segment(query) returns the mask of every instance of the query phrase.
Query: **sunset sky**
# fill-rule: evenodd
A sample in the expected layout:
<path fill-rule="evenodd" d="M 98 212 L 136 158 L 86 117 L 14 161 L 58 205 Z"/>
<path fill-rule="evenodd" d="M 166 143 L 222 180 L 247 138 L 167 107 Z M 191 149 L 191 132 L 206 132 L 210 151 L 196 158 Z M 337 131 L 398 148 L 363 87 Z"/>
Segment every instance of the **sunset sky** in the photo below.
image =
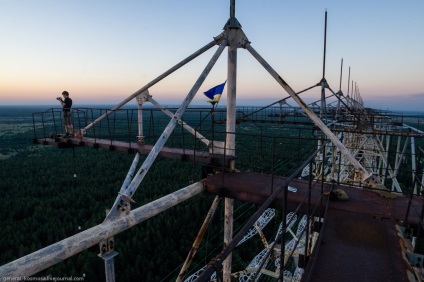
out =
<path fill-rule="evenodd" d="M 156 1 L 138 0 L 92 0 L 88 1 L 78 0 L 0 0 L 0 105 L 58 105 L 54 99 L 64 90 L 69 91 L 75 107 L 88 104 L 117 104 L 165 71 L 205 45 L 221 32 L 229 16 L 229 0 L 160 0 Z M 251 44 L 296 92 L 318 83 L 322 77 L 324 22 L 325 11 L 328 11 L 326 78 L 333 90 L 339 90 L 340 64 L 342 56 L 344 61 L 342 91 L 347 92 L 348 67 L 351 66 L 351 79 L 356 82 L 366 106 L 382 109 L 424 110 L 424 0 L 418 0 L 296 1 L 270 0 L 237 0 L 236 5 L 236 16 Z M 238 49 L 237 95 L 238 105 L 264 105 L 287 96 L 283 90 L 245 49 Z M 216 49 L 216 47 L 148 90 L 161 104 L 179 104 L 187 94 Z M 197 94 L 193 104 L 206 105 L 204 91 L 226 80 L 227 53 L 225 51 Z M 302 95 L 306 100 L 318 99 L 320 90 L 317 88 Z"/>

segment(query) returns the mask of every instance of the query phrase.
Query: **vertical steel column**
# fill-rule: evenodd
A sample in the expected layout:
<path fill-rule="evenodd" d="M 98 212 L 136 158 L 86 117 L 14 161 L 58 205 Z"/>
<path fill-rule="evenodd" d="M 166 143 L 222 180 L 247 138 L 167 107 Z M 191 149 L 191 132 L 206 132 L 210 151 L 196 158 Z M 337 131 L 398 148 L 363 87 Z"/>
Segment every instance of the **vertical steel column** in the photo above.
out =
<path fill-rule="evenodd" d="M 312 214 L 310 215 L 311 196 L 312 182 L 312 174 L 311 169 L 309 173 L 308 188 L 308 192 L 307 211 L 307 217 L 306 230 L 305 245 L 303 263 L 303 267 L 306 268 L 309 256 L 308 247 L 309 249 L 309 240 L 310 220 L 310 216 L 314 216 Z M 322 176 L 322 185 L 323 183 L 323 174 Z M 312 162 L 311 161 L 310 166 L 311 167 L 312 166 Z M 325 147 L 326 146 L 323 146 L 323 151 Z M 321 210 L 320 212 L 320 217 L 321 215 Z M 321 223 L 321 218 L 320 221 Z"/>
<path fill-rule="evenodd" d="M 324 183 L 325 179 L 324 175 L 324 171 L 323 170 L 321 177 L 321 189 L 320 206 L 319 216 L 320 218 L 320 222 L 321 224 L 322 210 L 321 208 L 323 204 L 322 201 L 323 201 L 322 197 L 324 189 Z M 308 206 L 310 205 L 311 196 L 311 192 L 309 189 L 308 202 Z M 323 155 L 327 154 L 326 153 L 326 149 L 325 151 L 326 146 L 324 146 L 322 147 Z M 325 164 L 323 159 L 323 168 Z M 308 207 L 308 212 L 309 212 L 309 208 Z M 311 187 L 308 188 L 311 189 Z M 309 225 L 309 220 L 308 223 Z"/>
<path fill-rule="evenodd" d="M 100 255 L 98 256 L 105 260 L 105 281 L 108 282 L 115 282 L 114 260 L 114 257 L 118 255 L 119 254 L 115 251 L 113 251 L 104 255 Z"/>
<path fill-rule="evenodd" d="M 412 164 L 412 186 L 413 187 L 409 188 L 408 195 L 408 206 L 406 210 L 405 220 L 404 221 L 405 226 L 408 226 L 408 220 L 409 212 L 411 209 L 411 204 L 413 195 L 414 197 L 415 190 L 417 186 L 417 177 L 415 177 L 416 168 L 415 165 L 415 146 L 414 137 L 411 137 L 411 157 L 413 157 Z M 421 230 L 422 226 L 420 223 L 420 228 Z M 415 171 L 414 169 L 415 166 Z"/>
<path fill-rule="evenodd" d="M 339 90 L 337 94 L 339 94 L 341 96 L 342 93 L 341 88 L 342 81 L 343 65 L 343 57 L 341 60 L 341 66 L 340 79 Z M 340 112 L 340 107 L 341 99 L 338 99 L 338 100 L 336 113 L 337 119 Z"/>
<path fill-rule="evenodd" d="M 392 170 L 391 169 L 389 161 L 389 155 L 390 149 L 392 142 L 392 138 L 393 136 L 391 135 L 387 135 L 386 140 L 387 138 L 386 150 L 385 154 L 387 162 L 387 169 L 388 169 Z"/>
<path fill-rule="evenodd" d="M 229 31 L 228 46 L 227 78 L 227 112 L 226 116 L 227 120 L 226 125 L 226 155 L 231 156 L 229 157 L 235 156 L 235 142 L 236 120 L 236 88 L 237 66 L 237 51 L 238 27 L 234 26 L 237 21 L 235 17 L 235 0 L 230 0 L 230 7 Z M 234 200 L 229 198 L 225 198 L 225 211 L 224 234 L 224 248 L 231 242 L 233 235 L 233 218 Z M 232 260 L 232 254 L 231 252 L 223 262 L 223 282 L 231 282 Z M 230 161 L 228 169 L 232 172 L 235 168 L 235 161 L 234 159 Z"/>
<path fill-rule="evenodd" d="M 236 42 L 237 36 L 236 29 L 230 29 L 229 38 L 228 54 L 227 81 L 227 112 L 226 116 L 227 120 L 226 125 L 226 145 L 226 155 L 231 156 L 235 156 L 235 142 L 236 120 L 236 87 L 237 65 L 237 49 Z M 235 169 L 235 164 L 233 159 L 228 168 L 231 171 Z"/>
<path fill-rule="evenodd" d="M 422 226 L 424 215 L 424 201 L 421 206 L 420 219 L 419 224 L 419 228 L 417 228 L 417 238 L 421 238 L 422 236 L 423 229 Z M 422 158 L 424 154 L 423 148 L 419 146 L 418 148 L 419 150 L 419 156 L 418 163 L 421 163 Z M 421 196 L 423 192 L 424 174 L 424 165 L 423 168 L 423 172 L 421 180 L 421 189 L 420 194 Z M 416 244 L 415 248 L 418 246 Z M 415 249 L 413 250 L 415 251 Z"/>
<path fill-rule="evenodd" d="M 225 198 L 225 211 L 224 234 L 224 248 L 228 246 L 232 239 L 233 233 L 233 212 L 234 200 L 230 198 Z M 223 281 L 226 282 L 231 282 L 232 260 L 232 253 L 227 256 L 223 263 Z"/>
<path fill-rule="evenodd" d="M 138 112 L 137 110 L 138 116 L 138 131 L 137 142 L 142 145 L 144 144 L 143 125 L 143 118 L 142 107 L 144 101 L 145 103 L 146 99 L 144 98 L 149 96 L 148 88 L 145 91 L 136 97 L 137 102 L 138 106 Z"/>
<path fill-rule="evenodd" d="M 326 113 L 326 107 L 325 88 L 327 87 L 327 83 L 325 79 L 325 73 L 326 53 L 326 45 L 327 17 L 327 10 L 325 13 L 325 22 L 324 37 L 324 41 L 323 68 L 323 77 L 321 81 L 321 95 L 320 114 L 320 118 L 322 119 Z M 319 143 L 319 147 L 321 144 L 322 143 Z"/>
<path fill-rule="evenodd" d="M 409 136 L 406 138 L 402 152 L 400 152 L 400 150 L 401 136 L 398 137 L 398 142 L 397 146 L 399 147 L 397 150 L 397 154 L 400 153 L 398 157 L 396 162 L 395 163 L 394 176 L 396 177 L 398 173 L 400 167 L 402 163 L 403 157 L 406 151 L 407 147 L 409 143 L 410 138 Z M 392 183 L 392 190 L 394 187 L 394 183 Z"/>
<path fill-rule="evenodd" d="M 341 168 L 341 166 L 342 156 L 340 150 L 338 153 L 339 161 L 338 168 L 338 172 L 337 185 L 340 185 Z"/>
<path fill-rule="evenodd" d="M 285 258 L 285 247 L 287 223 L 287 205 L 288 189 L 288 185 L 285 185 L 283 189 L 283 197 L 282 218 L 282 227 L 281 240 L 280 265 L 280 273 L 278 282 L 279 281 L 283 281 L 284 272 Z M 310 164 L 312 163 L 312 159 L 308 161 L 310 162 Z M 310 175 L 312 170 L 310 165 Z"/>
<path fill-rule="evenodd" d="M 341 68 L 340 77 L 339 90 L 341 91 L 342 78 L 343 66 L 343 57 L 341 60 Z M 340 101 L 339 102 L 340 104 Z"/>
<path fill-rule="evenodd" d="M 413 190 L 413 194 L 417 194 L 417 187 L 416 174 L 417 170 L 416 163 L 415 142 L 414 138 L 415 137 L 411 136 L 411 143 L 410 141 L 411 149 L 411 158 L 412 174 L 413 186 L 414 184 Z"/>
<path fill-rule="evenodd" d="M 337 153 L 336 147 L 332 144 L 332 156 L 331 163 L 332 165 L 330 177 L 332 177 L 329 179 L 334 180 L 334 177 L 336 169 L 336 163 L 337 157 L 336 159 Z"/>
<path fill-rule="evenodd" d="M 387 167 L 389 166 L 388 159 L 388 154 L 390 147 L 391 141 L 390 136 L 386 136 L 386 147 L 385 151 L 384 151 L 380 153 L 384 155 L 385 160 L 387 160 L 388 161 L 384 162 L 384 172 L 382 182 L 383 186 L 387 177 L 388 171 L 389 168 Z M 383 143 L 384 141 L 384 136 L 382 142 Z"/>
<path fill-rule="evenodd" d="M 398 165 L 401 160 L 400 150 L 401 140 L 402 137 L 400 136 L 398 136 L 398 138 L 396 150 L 395 165 L 394 174 L 397 175 L 397 169 Z"/>
<path fill-rule="evenodd" d="M 398 181 L 391 168 L 385 153 L 385 150 L 382 143 L 379 141 L 377 137 L 373 136 L 372 139 L 373 140 L 377 150 L 379 151 L 380 155 L 383 160 L 384 167 L 386 168 L 384 177 L 387 177 L 387 174 L 389 174 L 395 186 L 397 192 L 402 192 L 402 189 L 401 189 Z M 389 143 L 391 139 L 388 139 L 388 141 Z"/>
<path fill-rule="evenodd" d="M 424 165 L 423 167 L 421 180 L 420 187 L 420 195 L 422 195 L 424 190 Z M 420 149 L 419 155 L 419 159 L 418 163 L 420 164 L 422 159 L 423 154 L 423 150 L 422 147 L 418 147 L 419 151 Z"/>
<path fill-rule="evenodd" d="M 349 89 L 350 85 L 350 66 L 349 68 L 348 81 L 348 85 L 347 96 L 349 99 L 349 93 L 350 87 Z"/>
<path fill-rule="evenodd" d="M 377 173 L 377 174 L 380 179 L 381 180 L 383 176 L 382 174 L 383 172 L 382 173 L 383 167 L 382 169 L 383 165 L 383 159 L 381 155 L 379 155 L 378 158 L 377 171 L 376 169 Z M 376 138 L 379 140 L 378 135 Z"/>

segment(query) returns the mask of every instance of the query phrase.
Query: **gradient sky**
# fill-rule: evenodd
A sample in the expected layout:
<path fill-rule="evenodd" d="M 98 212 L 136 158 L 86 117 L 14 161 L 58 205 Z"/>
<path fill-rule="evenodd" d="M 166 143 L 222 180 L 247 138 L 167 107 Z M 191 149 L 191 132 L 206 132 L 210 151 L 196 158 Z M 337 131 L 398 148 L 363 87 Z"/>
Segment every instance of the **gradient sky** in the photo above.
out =
<path fill-rule="evenodd" d="M 208 43 L 221 32 L 229 16 L 229 0 L 159 0 L 155 1 L 139 0 L 71 0 L 0 0 L 0 105 L 33 104 L 52 105 L 63 90 L 69 91 L 75 106 L 87 104 L 117 104 L 165 71 Z M 347 94 L 348 67 L 351 66 L 351 79 L 356 82 L 366 106 L 382 109 L 423 110 L 424 96 L 424 0 L 385 0 L 327 1 L 237 0 L 236 5 L 236 16 L 251 44 L 296 92 L 320 82 L 322 75 L 324 19 L 326 8 L 328 13 L 326 78 L 333 90 L 339 90 L 340 64 L 342 56 L 344 61 L 342 91 Z M 263 105 L 288 96 L 281 88 L 246 50 L 238 49 L 238 105 Z M 150 89 L 150 94 L 162 104 L 179 104 L 187 94 L 216 49 L 214 48 Z M 225 51 L 197 95 L 193 103 L 206 105 L 203 92 L 225 80 L 227 56 Z M 320 90 L 318 88 L 301 95 L 306 99 L 319 99 Z"/>

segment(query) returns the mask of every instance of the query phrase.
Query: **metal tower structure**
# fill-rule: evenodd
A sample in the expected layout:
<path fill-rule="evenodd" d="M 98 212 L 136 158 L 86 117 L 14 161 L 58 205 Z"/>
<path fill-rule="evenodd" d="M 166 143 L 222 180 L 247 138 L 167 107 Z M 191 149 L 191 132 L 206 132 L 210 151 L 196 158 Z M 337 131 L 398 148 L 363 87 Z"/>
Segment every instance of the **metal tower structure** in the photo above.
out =
<path fill-rule="evenodd" d="M 265 276 L 278 281 L 305 281 L 314 270 L 313 265 L 317 262 L 321 228 L 334 215 L 325 216 L 331 208 L 330 198 L 340 198 L 336 192 L 342 188 L 357 187 L 350 191 L 357 199 L 370 196 L 375 191 L 382 193 L 395 192 L 396 197 L 405 194 L 410 195 L 393 204 L 389 199 L 386 204 L 393 208 L 390 217 L 399 221 L 404 218 L 403 206 L 407 212 L 405 222 L 413 218 L 415 225 L 422 221 L 423 215 L 409 214 L 411 206 L 416 208 L 422 206 L 422 198 L 418 196 L 423 189 L 422 168 L 418 168 L 415 138 L 424 138 L 424 132 L 419 129 L 422 124 L 415 126 L 395 120 L 385 113 L 365 108 L 357 84 L 345 96 L 341 90 L 341 75 L 339 91 L 334 93 L 325 77 L 327 11 L 325 17 L 323 76 L 320 82 L 299 92 L 294 91 L 290 86 L 253 47 L 236 17 L 235 0 L 230 0 L 230 16 L 222 32 L 210 42 L 129 96 L 120 103 L 89 122 L 85 121 L 77 136 L 66 140 L 62 137 L 50 136 L 35 137 L 35 142 L 59 146 L 93 146 L 136 153 L 133 162 L 115 200 L 111 206 L 103 223 L 0 267 L 1 277 L 30 276 L 99 243 L 99 256 L 104 260 L 106 281 L 115 281 L 114 260 L 117 254 L 113 236 L 170 208 L 204 191 L 216 196 L 176 281 L 259 281 Z M 270 173 L 255 174 L 250 171 L 242 171 L 236 153 L 240 150 L 237 145 L 238 124 L 246 123 L 259 124 L 298 125 L 314 132 L 313 148 L 291 172 L 285 175 L 278 174 L 278 161 L 273 158 L 278 150 L 273 150 Z M 185 159 L 206 163 L 211 170 L 207 172 L 208 177 L 145 205 L 133 209 L 134 203 L 133 197 L 158 156 Z M 225 124 L 225 134 L 211 137 L 186 121 L 183 116 L 217 61 L 227 48 L 227 104 L 220 120 Z M 239 49 L 243 49 L 253 56 L 286 92 L 288 96 L 258 110 L 240 111 L 237 106 L 237 56 Z M 178 108 L 173 112 L 165 107 L 149 93 L 150 88 L 208 50 L 217 46 L 215 52 Z M 221 198 L 225 206 L 223 240 L 223 250 L 205 266 L 196 272 L 189 273 L 190 263 Z M 136 143 L 99 139 L 96 132 L 97 126 L 121 110 L 123 106 L 135 99 L 138 103 Z M 145 103 L 150 103 L 170 119 L 154 145 L 147 144 L 144 129 L 145 119 L 143 113 Z M 233 271 L 232 251 L 246 241 L 259 235 L 264 247 L 243 270 Z M 169 148 L 166 144 L 176 127 L 181 127 L 193 136 L 205 149 L 201 152 L 195 149 Z M 234 200 L 248 201 L 260 205 L 257 210 L 235 235 L 234 228 Z M 410 152 L 413 191 L 407 192 L 399 182 L 400 168 L 404 163 L 406 152 Z M 321 86 L 321 100 L 308 105 L 300 96 L 302 92 Z M 263 230 L 278 211 L 282 220 L 273 236 L 267 236 Z M 361 204 L 353 203 L 348 209 L 355 212 L 363 208 Z M 392 159 L 393 137 L 397 139 L 393 165 Z M 143 163 L 139 165 L 141 155 L 147 155 Z M 297 106 L 288 105 L 291 98 Z M 214 122 L 218 122 L 219 118 L 217 111 Z M 326 98 L 326 90 L 333 94 Z M 292 271 L 288 270 L 290 264 L 294 265 Z M 46 125 L 43 118 L 43 130 Z M 350 67 L 348 88 L 350 84 Z"/>

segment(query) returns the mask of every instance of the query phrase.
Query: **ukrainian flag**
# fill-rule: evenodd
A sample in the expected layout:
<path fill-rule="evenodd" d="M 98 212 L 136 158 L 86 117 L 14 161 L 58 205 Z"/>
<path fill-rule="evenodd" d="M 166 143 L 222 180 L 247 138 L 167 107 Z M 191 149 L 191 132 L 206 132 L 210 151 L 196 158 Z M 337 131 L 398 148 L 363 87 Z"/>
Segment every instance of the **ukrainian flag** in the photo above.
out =
<path fill-rule="evenodd" d="M 205 92 L 204 93 L 210 100 L 206 101 L 213 104 L 220 102 L 219 101 L 226 83 L 226 80 L 225 82 L 212 88 Z"/>

